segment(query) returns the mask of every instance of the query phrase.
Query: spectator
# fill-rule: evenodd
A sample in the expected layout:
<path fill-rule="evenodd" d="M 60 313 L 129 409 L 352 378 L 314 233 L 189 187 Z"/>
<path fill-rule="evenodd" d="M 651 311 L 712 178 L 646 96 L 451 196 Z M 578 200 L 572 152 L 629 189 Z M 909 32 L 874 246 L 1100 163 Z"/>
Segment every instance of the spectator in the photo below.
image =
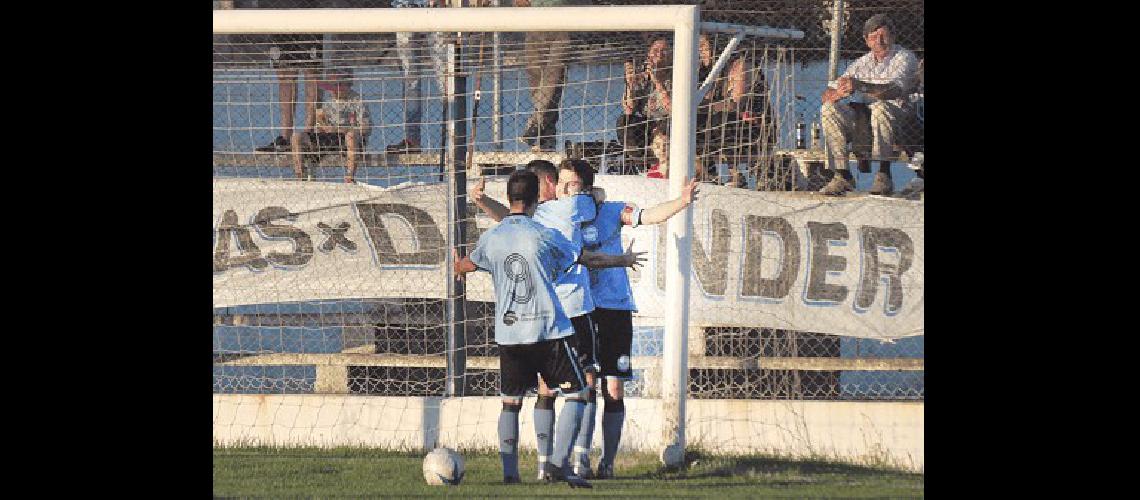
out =
<path fill-rule="evenodd" d="M 322 53 L 323 35 L 302 34 L 304 35 L 276 35 L 270 36 L 271 45 L 269 53 L 272 67 L 276 69 L 278 79 L 281 133 L 268 145 L 257 147 L 256 152 L 285 152 L 290 150 L 289 138 L 293 136 L 294 120 L 296 101 L 297 80 L 302 70 L 305 76 L 304 90 L 305 100 L 305 132 L 311 132 L 315 121 L 314 110 L 318 98 L 317 83 L 322 63 Z"/>
<path fill-rule="evenodd" d="M 868 19 L 863 28 L 863 35 L 870 51 L 850 65 L 841 77 L 826 89 L 822 96 L 821 120 L 825 135 L 826 164 L 835 172 L 832 180 L 819 192 L 826 195 L 840 195 L 854 189 L 854 179 L 849 170 L 847 156 L 847 142 L 851 142 L 860 161 L 860 170 L 870 172 L 870 160 L 879 161 L 879 168 L 869 193 L 883 195 L 890 194 L 893 190 L 890 166 L 895 139 L 906 116 L 903 109 L 905 96 L 913 89 L 917 60 L 913 53 L 894 43 L 894 30 L 887 15 L 879 14 Z M 860 93 L 866 102 L 839 102 L 856 92 Z M 865 159 L 868 143 L 870 142 L 870 159 Z"/>
<path fill-rule="evenodd" d="M 420 148 L 422 117 L 421 76 L 418 70 L 421 57 L 421 47 L 425 47 L 431 59 L 435 77 L 441 93 L 445 93 L 446 81 L 443 76 L 446 63 L 446 50 L 440 33 L 436 32 L 423 33 L 405 32 L 397 32 L 396 37 L 397 53 L 404 78 L 403 82 L 404 92 L 404 139 L 387 147 L 386 151 L 390 153 L 419 153 Z M 399 8 L 441 7 L 446 5 L 446 0 L 392 0 L 392 7 Z"/>
<path fill-rule="evenodd" d="M 354 182 L 354 176 L 357 164 L 355 155 L 362 151 L 367 143 L 367 138 L 371 131 L 371 121 L 369 111 L 358 93 L 352 90 L 352 84 L 345 73 L 337 72 L 328 74 L 327 83 L 321 83 L 320 87 L 328 91 L 332 98 L 317 110 L 316 132 L 294 133 L 292 139 L 292 147 L 294 170 L 298 178 L 304 179 L 302 159 L 301 153 L 302 149 L 319 153 L 325 151 L 347 152 L 345 183 Z"/>
<path fill-rule="evenodd" d="M 532 31 L 525 34 L 524 63 L 528 78 L 534 110 L 518 139 L 537 151 L 551 151 L 556 149 L 556 129 L 559 118 L 559 108 L 566 74 L 570 40 L 570 32 L 536 32 Z M 589 0 L 515 0 L 515 7 L 548 7 L 588 5 Z"/>
<path fill-rule="evenodd" d="M 644 150 L 648 147 L 659 162 L 649 169 L 648 176 L 655 178 L 666 178 L 668 170 L 668 142 L 667 138 L 668 122 L 671 109 L 671 67 L 672 57 L 668 40 L 663 36 L 651 40 L 643 69 L 638 70 L 633 62 L 625 62 L 625 89 L 622 100 L 623 113 L 619 117 L 617 125 L 619 137 L 626 150 Z"/>
<path fill-rule="evenodd" d="M 743 54 L 731 60 L 698 105 L 697 120 L 697 174 L 698 178 L 716 175 L 715 165 L 702 166 L 706 159 L 714 158 L 721 153 L 728 155 L 733 162 L 746 161 L 750 163 L 757 159 L 752 157 L 774 149 L 776 136 L 772 129 L 774 121 L 762 68 L 754 65 Z M 707 34 L 699 37 L 699 59 L 698 84 L 703 84 L 709 75 L 717 57 L 728 43 L 714 43 Z M 758 140 L 759 150 L 754 150 Z"/>

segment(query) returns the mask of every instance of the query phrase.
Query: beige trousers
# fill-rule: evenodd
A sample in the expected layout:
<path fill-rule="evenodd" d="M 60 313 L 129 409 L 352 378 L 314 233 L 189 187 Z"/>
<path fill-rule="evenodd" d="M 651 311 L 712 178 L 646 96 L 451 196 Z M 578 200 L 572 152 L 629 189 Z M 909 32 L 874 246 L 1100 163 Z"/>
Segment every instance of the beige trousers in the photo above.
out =
<path fill-rule="evenodd" d="M 860 112 L 847 103 L 824 104 L 821 108 L 821 119 L 825 140 L 826 166 L 830 169 L 848 169 L 848 143 L 850 142 L 857 158 L 881 161 L 888 161 L 894 158 L 893 148 L 894 140 L 904 119 L 904 111 L 898 106 L 890 102 L 878 101 L 867 106 L 870 112 Z"/>

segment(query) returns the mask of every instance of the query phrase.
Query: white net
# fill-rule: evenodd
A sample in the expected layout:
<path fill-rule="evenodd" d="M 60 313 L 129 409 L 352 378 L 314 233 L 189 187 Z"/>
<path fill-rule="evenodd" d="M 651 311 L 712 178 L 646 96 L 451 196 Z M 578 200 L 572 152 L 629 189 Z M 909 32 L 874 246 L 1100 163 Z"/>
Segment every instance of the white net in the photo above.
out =
<path fill-rule="evenodd" d="M 222 442 L 269 441 L 281 444 L 376 444 L 420 449 L 448 439 L 471 447 L 493 444 L 499 382 L 489 280 L 475 275 L 457 295 L 450 290 L 447 255 L 455 237 L 447 205 L 466 189 L 455 185 L 455 165 L 464 165 L 468 177 L 488 176 L 488 194 L 503 201 L 502 175 L 534 159 L 584 158 L 596 167 L 609 197 L 648 207 L 665 200 L 665 181 L 644 179 L 671 171 L 668 159 L 668 111 L 652 80 L 670 88 L 672 35 L 666 32 L 548 33 L 418 33 L 213 36 L 214 303 L 215 439 Z M 688 397 L 694 400 L 924 400 L 922 312 L 922 210 L 889 201 L 828 201 L 800 191 L 815 191 L 829 179 L 808 151 L 818 145 L 800 95 L 820 92 L 819 61 L 798 61 L 797 50 L 779 39 L 742 35 L 698 107 L 695 175 L 707 182 L 694 213 Z M 632 276 L 637 304 L 625 448 L 653 449 L 656 444 L 664 295 L 665 229 L 663 225 L 623 231 L 623 239 L 650 253 L 650 264 Z M 755 412 L 722 412 L 690 402 L 690 441 L 731 450 L 708 426 L 723 426 L 741 441 L 771 421 Z M 705 30 L 698 81 L 704 81 L 734 33 Z M 468 247 L 493 223 L 468 202 L 457 219 Z M 321 399 L 250 399 L 249 394 L 316 395 Z M 842 265 L 818 257 L 820 247 L 843 259 Z M 522 442 L 535 439 L 524 411 Z M 874 235 L 873 261 L 859 250 Z M 803 307 L 822 307 L 816 320 Z"/>

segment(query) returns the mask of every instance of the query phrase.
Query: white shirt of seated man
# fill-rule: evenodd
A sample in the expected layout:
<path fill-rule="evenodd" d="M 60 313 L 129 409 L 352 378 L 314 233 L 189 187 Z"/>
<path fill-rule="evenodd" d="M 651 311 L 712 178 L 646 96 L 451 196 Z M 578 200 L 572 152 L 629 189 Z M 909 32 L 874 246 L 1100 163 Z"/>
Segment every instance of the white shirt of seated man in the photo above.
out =
<path fill-rule="evenodd" d="M 894 43 L 893 36 L 888 27 L 881 27 L 867 34 L 864 39 L 871 51 L 859 58 L 847 67 L 840 79 L 828 84 L 829 88 L 836 89 L 843 78 L 853 79 L 872 84 L 894 84 L 902 90 L 901 96 L 909 94 L 915 88 L 918 60 L 914 53 Z M 853 96 L 854 101 L 869 103 L 877 101 L 875 97 L 859 92 Z M 905 98 L 899 97 L 888 101 L 902 108 Z"/>

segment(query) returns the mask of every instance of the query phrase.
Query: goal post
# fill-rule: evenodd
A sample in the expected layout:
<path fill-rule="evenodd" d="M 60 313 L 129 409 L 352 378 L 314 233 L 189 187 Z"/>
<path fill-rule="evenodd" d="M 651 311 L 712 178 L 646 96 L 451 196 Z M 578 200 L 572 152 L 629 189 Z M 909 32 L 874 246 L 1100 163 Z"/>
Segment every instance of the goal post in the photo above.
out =
<path fill-rule="evenodd" d="M 685 181 L 693 175 L 695 148 L 698 32 L 700 28 L 700 6 L 634 6 L 465 9 L 445 8 L 397 9 L 214 10 L 212 31 L 217 35 L 261 34 L 440 32 L 588 31 L 595 32 L 671 31 L 673 36 L 672 93 L 669 151 L 670 163 L 677 166 L 669 177 L 668 198 L 679 197 Z M 662 456 L 668 465 L 677 465 L 682 458 L 685 439 L 685 405 L 688 367 L 687 344 L 690 279 L 690 247 L 691 209 L 669 220 L 665 239 L 670 248 L 665 265 L 666 316 L 664 320 L 660 390 L 663 412 L 661 442 Z M 451 268 L 449 251 L 445 259 L 445 268 Z"/>

